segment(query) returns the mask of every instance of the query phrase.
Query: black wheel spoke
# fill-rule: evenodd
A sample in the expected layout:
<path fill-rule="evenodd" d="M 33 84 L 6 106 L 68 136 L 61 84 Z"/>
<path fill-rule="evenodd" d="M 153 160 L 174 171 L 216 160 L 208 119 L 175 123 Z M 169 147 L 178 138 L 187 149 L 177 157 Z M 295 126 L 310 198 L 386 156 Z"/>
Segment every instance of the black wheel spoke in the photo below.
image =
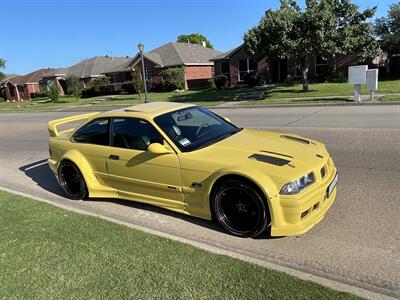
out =
<path fill-rule="evenodd" d="M 260 228 L 264 228 L 265 217 L 265 213 L 263 213 L 264 207 L 259 196 L 252 189 L 237 184 L 235 185 L 231 185 L 223 186 L 216 195 L 216 212 L 220 223 L 232 233 L 240 235 L 251 235 L 257 232 Z"/>

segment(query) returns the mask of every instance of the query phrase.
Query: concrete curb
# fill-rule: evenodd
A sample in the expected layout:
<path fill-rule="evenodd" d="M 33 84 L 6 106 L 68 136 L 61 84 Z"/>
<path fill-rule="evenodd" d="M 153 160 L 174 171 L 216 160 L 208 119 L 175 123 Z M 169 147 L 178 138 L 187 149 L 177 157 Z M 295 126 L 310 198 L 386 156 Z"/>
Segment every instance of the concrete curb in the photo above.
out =
<path fill-rule="evenodd" d="M 216 254 L 228 256 L 267 268 L 282 272 L 294 276 L 303 280 L 308 280 L 339 291 L 348 292 L 367 299 L 397 299 L 392 297 L 369 290 L 336 281 L 312 274 L 304 272 L 300 270 L 290 268 L 273 263 L 264 261 L 227 250 L 222 249 L 199 242 L 176 236 L 170 234 L 136 225 L 87 211 L 82 209 L 79 209 L 60 204 L 38 197 L 0 186 L 0 190 L 12 193 L 29 198 L 61 208 L 70 211 L 89 216 L 95 217 L 131 228 L 169 239 L 187 244 Z"/>

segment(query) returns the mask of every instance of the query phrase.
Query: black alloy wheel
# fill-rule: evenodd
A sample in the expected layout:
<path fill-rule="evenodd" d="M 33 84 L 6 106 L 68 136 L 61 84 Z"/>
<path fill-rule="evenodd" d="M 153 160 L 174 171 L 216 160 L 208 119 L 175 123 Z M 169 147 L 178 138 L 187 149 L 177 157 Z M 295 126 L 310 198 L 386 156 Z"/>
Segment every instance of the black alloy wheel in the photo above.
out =
<path fill-rule="evenodd" d="M 251 184 L 243 180 L 230 179 L 227 180 L 217 187 L 212 196 L 212 211 L 215 218 L 225 230 L 234 235 L 242 237 L 254 237 L 262 233 L 270 223 L 270 218 L 267 204 L 264 196 L 258 189 Z"/>
<path fill-rule="evenodd" d="M 80 200 L 85 198 L 88 194 L 86 185 L 83 177 L 76 165 L 69 161 L 62 161 L 60 165 L 58 170 L 58 174 L 59 182 L 62 188 L 70 199 L 75 200 Z"/>

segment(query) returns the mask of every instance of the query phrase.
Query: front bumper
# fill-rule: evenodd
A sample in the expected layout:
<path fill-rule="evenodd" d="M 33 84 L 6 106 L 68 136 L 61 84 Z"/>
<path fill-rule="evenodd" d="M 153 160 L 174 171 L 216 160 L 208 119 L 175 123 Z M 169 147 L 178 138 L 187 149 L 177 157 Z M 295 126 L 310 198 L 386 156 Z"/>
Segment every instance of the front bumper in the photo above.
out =
<path fill-rule="evenodd" d="M 275 199 L 274 212 L 271 229 L 271 236 L 285 236 L 300 235 L 308 231 L 323 219 L 325 215 L 334 202 L 338 188 L 336 186 L 328 198 L 327 191 L 328 187 L 335 178 L 337 171 L 333 164 L 334 163 L 330 160 L 329 174 L 324 178 L 320 177 L 313 187 L 304 190 L 297 195 L 291 196 L 280 196 Z"/>

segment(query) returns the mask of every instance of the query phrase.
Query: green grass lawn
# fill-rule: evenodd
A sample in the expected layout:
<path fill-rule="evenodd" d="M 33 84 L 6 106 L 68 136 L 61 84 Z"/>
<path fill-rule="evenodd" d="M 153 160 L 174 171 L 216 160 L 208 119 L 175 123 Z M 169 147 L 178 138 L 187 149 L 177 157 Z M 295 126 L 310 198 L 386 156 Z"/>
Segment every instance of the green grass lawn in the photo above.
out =
<path fill-rule="evenodd" d="M 269 299 L 357 299 L 353 295 L 332 290 L 317 284 L 221 255 L 213 254 L 188 245 L 135 230 L 93 217 L 81 215 L 30 199 L 0 191 L 0 299 L 127 299 Z"/>
<path fill-rule="evenodd" d="M 330 103 L 343 102 L 347 101 L 346 97 L 351 97 L 354 92 L 354 87 L 346 83 L 314 83 L 310 85 L 310 91 L 305 94 L 302 90 L 302 85 L 298 84 L 292 85 L 278 86 L 266 91 L 263 99 L 258 100 L 248 101 L 245 105 L 272 104 L 309 103 Z M 111 101 L 107 101 L 97 104 L 91 104 L 94 100 L 104 98 L 111 99 L 111 96 L 103 96 L 85 99 L 76 99 L 73 97 L 61 97 L 58 103 L 40 103 L 37 101 L 13 102 L 8 103 L 4 102 L 0 103 L 0 111 L 36 111 L 60 109 L 73 108 L 77 109 L 90 107 L 90 109 L 109 109 L 133 105 L 143 102 L 143 94 L 140 100 L 137 94 L 121 95 L 113 96 Z M 244 101 L 246 95 L 254 90 L 254 88 L 236 88 L 238 89 L 215 90 L 203 89 L 205 90 L 192 90 L 179 93 L 175 92 L 153 92 L 149 93 L 149 101 L 170 101 L 190 103 L 206 106 L 212 106 L 221 104 L 232 101 Z M 379 88 L 376 94 L 389 94 L 400 93 L 400 80 L 388 80 L 379 82 Z M 362 85 L 362 93 L 365 95 L 369 94 Z M 330 99 L 326 99 L 320 98 L 325 96 L 334 97 Z M 394 101 L 398 98 L 394 98 L 390 101 Z"/>

